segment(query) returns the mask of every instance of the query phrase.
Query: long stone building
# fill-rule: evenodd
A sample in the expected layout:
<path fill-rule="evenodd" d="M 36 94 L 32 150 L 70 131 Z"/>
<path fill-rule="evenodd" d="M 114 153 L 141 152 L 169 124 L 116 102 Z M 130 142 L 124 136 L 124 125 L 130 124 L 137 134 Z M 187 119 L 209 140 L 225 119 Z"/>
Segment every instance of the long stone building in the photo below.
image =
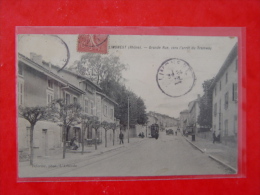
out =
<path fill-rule="evenodd" d="M 212 126 L 217 135 L 220 135 L 220 138 L 225 140 L 236 139 L 238 126 L 238 69 L 237 43 L 228 55 L 224 63 L 217 74 L 214 81 L 210 87 L 213 92 L 212 95 L 213 100 L 212 119 Z"/>
<path fill-rule="evenodd" d="M 17 92 L 17 105 L 25 107 L 46 106 L 52 102 L 52 100 L 61 98 L 65 100 L 67 104 L 78 102 L 83 107 L 83 112 L 90 116 L 98 116 L 100 121 L 115 122 L 114 113 L 114 108 L 118 104 L 103 93 L 101 88 L 87 78 L 76 73 L 65 69 L 63 71 L 57 72 L 58 67 L 43 61 L 41 56 L 33 53 L 32 52 L 30 58 L 26 57 L 21 54 L 18 54 L 18 68 L 17 83 L 18 87 Z M 36 125 L 34 131 L 34 148 L 36 156 L 48 156 L 57 148 L 61 147 L 62 139 L 62 128 L 55 123 L 48 121 L 39 121 Z M 29 122 L 22 118 L 18 117 L 18 145 L 19 155 L 29 154 L 29 130 L 30 126 Z M 70 141 L 74 136 L 81 142 L 82 139 L 81 124 L 74 126 L 70 126 L 67 130 L 67 134 L 66 141 Z M 93 130 L 89 129 L 85 135 L 84 140 L 88 143 L 92 143 L 95 136 Z M 102 128 L 98 132 L 98 137 L 99 141 L 104 140 L 104 132 L 102 135 Z M 113 132 L 108 132 L 110 138 L 112 133 Z"/>

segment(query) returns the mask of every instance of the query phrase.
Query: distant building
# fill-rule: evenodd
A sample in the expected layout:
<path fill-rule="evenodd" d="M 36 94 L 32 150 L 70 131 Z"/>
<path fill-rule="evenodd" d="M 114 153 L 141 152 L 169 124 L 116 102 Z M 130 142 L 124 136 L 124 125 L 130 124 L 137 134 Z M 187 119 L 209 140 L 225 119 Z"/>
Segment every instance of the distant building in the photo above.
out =
<path fill-rule="evenodd" d="M 157 124 L 159 125 L 161 129 L 166 129 L 164 128 L 176 126 L 179 124 L 179 120 L 173 117 L 168 116 L 163 114 L 152 112 L 150 112 L 147 114 L 148 118 L 148 126 L 151 126 L 153 124 Z"/>
<path fill-rule="evenodd" d="M 189 110 L 184 110 L 180 112 L 180 127 L 181 131 L 185 130 L 188 122 L 189 114 Z"/>
<path fill-rule="evenodd" d="M 237 133 L 238 108 L 237 102 L 238 100 L 238 71 L 237 58 L 238 60 L 237 53 L 237 43 L 232 49 L 216 76 L 210 88 L 213 90 L 213 101 L 212 126 L 217 135 L 220 134 L 221 138 L 226 138 L 230 136 L 236 137 Z"/>
<path fill-rule="evenodd" d="M 193 131 L 193 133 L 197 133 L 199 128 L 198 119 L 198 118 L 200 111 L 199 105 L 200 95 L 198 95 L 198 98 L 190 102 L 189 101 L 188 108 L 189 114 L 188 118 L 188 122 L 187 120 L 189 126 L 192 127 Z"/>

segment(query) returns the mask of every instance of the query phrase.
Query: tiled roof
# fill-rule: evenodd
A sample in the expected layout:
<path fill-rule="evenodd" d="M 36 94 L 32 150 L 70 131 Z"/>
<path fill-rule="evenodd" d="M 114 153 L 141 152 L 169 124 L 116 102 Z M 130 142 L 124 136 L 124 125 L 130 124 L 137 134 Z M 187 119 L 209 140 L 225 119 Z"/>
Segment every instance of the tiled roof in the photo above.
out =
<path fill-rule="evenodd" d="M 84 94 L 86 92 L 73 85 L 67 81 L 63 78 L 62 78 L 58 75 L 49 70 L 43 66 L 38 64 L 38 63 L 35 62 L 23 55 L 19 53 L 18 56 L 18 60 L 24 60 L 24 61 L 27 65 L 34 66 L 32 67 L 43 73 L 47 75 L 48 76 L 52 77 L 52 78 L 57 80 L 65 85 L 68 85 L 70 88 L 75 90 L 79 92 L 80 93 Z"/>
<path fill-rule="evenodd" d="M 213 89 L 216 84 L 221 77 L 227 69 L 231 64 L 234 59 L 237 55 L 238 46 L 237 43 L 236 43 L 228 55 L 225 61 L 219 71 L 215 77 L 215 78 L 210 87 L 210 89 Z"/>

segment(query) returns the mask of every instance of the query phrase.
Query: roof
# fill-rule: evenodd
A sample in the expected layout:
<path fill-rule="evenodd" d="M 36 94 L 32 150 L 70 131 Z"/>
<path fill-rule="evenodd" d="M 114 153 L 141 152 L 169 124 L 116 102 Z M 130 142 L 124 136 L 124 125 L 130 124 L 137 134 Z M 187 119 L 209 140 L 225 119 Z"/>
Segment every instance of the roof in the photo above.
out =
<path fill-rule="evenodd" d="M 102 90 L 102 88 L 98 85 L 96 84 L 86 77 L 77 73 L 72 71 L 65 68 L 61 70 L 64 71 L 68 73 L 78 77 L 87 81 L 99 89 Z M 60 69 L 60 67 L 55 65 L 51 64 L 52 67 L 58 70 Z M 47 65 L 48 63 L 44 61 L 42 62 Z"/>
<path fill-rule="evenodd" d="M 189 108 L 188 112 L 190 112 L 196 104 L 197 103 L 199 102 L 199 98 L 196 99 L 190 102 L 189 103 L 188 105 L 192 104 L 193 105 Z"/>
<path fill-rule="evenodd" d="M 116 105 L 118 105 L 118 103 L 114 101 L 114 100 L 110 98 L 106 95 L 103 93 L 97 91 L 96 93 L 102 96 L 107 99 L 111 102 L 115 104 Z"/>
<path fill-rule="evenodd" d="M 75 86 L 71 84 L 67 81 L 51 71 L 47 69 L 43 66 L 35 62 L 23 55 L 19 53 L 18 54 L 18 58 L 19 60 L 24 62 L 25 63 L 29 66 L 30 66 L 40 72 L 41 72 L 46 75 L 52 78 L 53 79 L 57 80 L 61 83 L 68 86 L 72 89 L 77 91 L 82 94 L 85 94 L 85 91 L 82 90 Z"/>
<path fill-rule="evenodd" d="M 213 89 L 216 84 L 221 77 L 222 77 L 224 73 L 231 64 L 233 60 L 234 60 L 237 55 L 238 50 L 237 52 L 238 47 L 237 43 L 236 43 L 228 55 L 222 66 L 219 71 L 215 77 L 215 78 L 211 85 L 209 89 Z"/>

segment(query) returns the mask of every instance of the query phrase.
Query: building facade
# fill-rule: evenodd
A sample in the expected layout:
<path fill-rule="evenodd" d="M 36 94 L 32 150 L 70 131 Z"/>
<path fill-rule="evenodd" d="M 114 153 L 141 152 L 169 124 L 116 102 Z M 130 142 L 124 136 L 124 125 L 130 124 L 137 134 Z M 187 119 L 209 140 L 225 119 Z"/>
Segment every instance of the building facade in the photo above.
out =
<path fill-rule="evenodd" d="M 198 117 L 200 113 L 199 103 L 200 97 L 200 96 L 199 94 L 197 99 L 190 102 L 189 101 L 188 108 L 189 113 L 187 122 L 188 126 L 192 127 L 193 131 L 193 133 L 197 133 L 199 129 L 200 125 L 199 127 L 198 121 Z"/>
<path fill-rule="evenodd" d="M 47 106 L 55 99 L 65 99 L 66 104 L 79 103 L 83 109 L 84 113 L 90 116 L 98 116 L 101 121 L 105 120 L 108 122 L 114 122 L 114 107 L 118 104 L 100 92 L 102 89 L 97 85 L 92 82 L 85 77 L 79 75 L 66 69 L 59 72 L 57 67 L 42 60 L 41 56 L 31 53 L 30 59 L 18 53 L 17 95 L 17 105 L 25 107 L 43 106 Z M 57 148 L 61 147 L 62 143 L 62 127 L 51 121 L 38 121 L 34 130 L 34 148 L 36 156 L 49 156 Z M 19 155 L 29 153 L 29 149 L 30 125 L 28 121 L 22 118 L 18 117 L 18 143 Z M 82 124 L 68 127 L 67 132 L 66 141 L 70 141 L 75 136 L 81 143 L 82 137 Z M 92 140 L 95 136 L 92 129 L 88 129 L 87 133 L 85 133 L 85 140 Z M 101 133 L 100 131 L 99 134 L 100 140 L 102 140 Z"/>
<path fill-rule="evenodd" d="M 189 116 L 189 110 L 184 110 L 180 112 L 180 127 L 181 131 L 187 130 L 186 129 L 187 125 Z"/>
<path fill-rule="evenodd" d="M 211 88 L 213 91 L 212 97 L 213 95 L 212 123 L 213 130 L 214 130 L 218 136 L 219 134 L 221 139 L 228 139 L 228 137 L 235 137 L 235 139 L 237 135 L 238 111 L 238 103 L 237 105 L 238 97 L 238 69 L 237 58 L 238 60 L 237 53 L 237 43 L 232 49 L 221 68 L 216 76 Z"/>

